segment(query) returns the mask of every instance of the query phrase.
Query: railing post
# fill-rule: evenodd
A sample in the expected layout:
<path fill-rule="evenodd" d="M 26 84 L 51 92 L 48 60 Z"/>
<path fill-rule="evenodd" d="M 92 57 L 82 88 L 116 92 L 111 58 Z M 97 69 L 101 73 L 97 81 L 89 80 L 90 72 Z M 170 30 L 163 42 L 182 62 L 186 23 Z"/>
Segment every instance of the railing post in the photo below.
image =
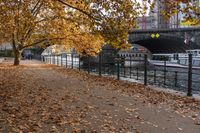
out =
<path fill-rule="evenodd" d="M 46 64 L 46 56 L 44 54 L 44 61 Z"/>
<path fill-rule="evenodd" d="M 49 55 L 50 57 L 50 64 L 52 64 L 52 60 L 51 55 Z"/>
<path fill-rule="evenodd" d="M 55 62 L 56 56 L 55 54 L 54 57 L 54 63 L 56 66 L 56 60 Z"/>
<path fill-rule="evenodd" d="M 48 55 L 46 56 L 47 60 L 47 64 L 49 64 L 49 56 Z"/>
<path fill-rule="evenodd" d="M 51 64 L 53 64 L 53 56 L 51 54 Z"/>
<path fill-rule="evenodd" d="M 139 71 L 137 67 L 136 70 L 136 80 L 139 80 Z"/>
<path fill-rule="evenodd" d="M 45 56 L 43 56 L 42 59 L 43 62 L 45 62 Z"/>
<path fill-rule="evenodd" d="M 54 55 L 52 55 L 52 64 L 54 64 Z"/>
<path fill-rule="evenodd" d="M 118 54 L 117 57 L 117 80 L 120 80 L 120 59 Z"/>
<path fill-rule="evenodd" d="M 90 56 L 88 56 L 88 75 L 90 72 Z"/>
<path fill-rule="evenodd" d="M 71 53 L 71 67 L 73 70 L 73 53 Z"/>
<path fill-rule="evenodd" d="M 132 69 L 132 56 L 130 54 L 130 70 L 129 71 L 130 77 L 131 79 Z"/>
<path fill-rule="evenodd" d="M 41 59 L 41 61 L 44 62 L 44 56 L 42 54 Z"/>
<path fill-rule="evenodd" d="M 144 85 L 147 85 L 147 55 L 145 53 L 145 55 L 144 58 L 145 56 L 144 61 Z"/>
<path fill-rule="evenodd" d="M 125 78 L 126 76 L 126 68 L 125 68 L 126 56 L 124 54 L 123 60 L 124 58 L 123 64 L 124 70 L 123 74 Z"/>
<path fill-rule="evenodd" d="M 59 58 L 58 60 L 59 55 L 57 55 L 57 66 L 59 66 Z"/>
<path fill-rule="evenodd" d="M 63 58 L 61 53 L 61 68 L 63 65 L 62 57 Z"/>
<path fill-rule="evenodd" d="M 99 76 L 101 76 L 101 54 L 100 52 L 99 57 L 98 67 L 99 71 Z"/>
<path fill-rule="evenodd" d="M 189 54 L 188 65 L 188 91 L 187 96 L 192 96 L 192 54 Z"/>
<path fill-rule="evenodd" d="M 178 74 L 177 70 L 176 72 L 175 70 L 175 80 L 174 78 L 175 82 L 175 87 L 177 87 Z"/>
<path fill-rule="evenodd" d="M 81 59 L 79 54 L 79 70 L 80 72 L 80 66 L 81 60 L 80 59 Z"/>
<path fill-rule="evenodd" d="M 50 64 L 50 55 L 48 55 L 48 64 Z"/>
<path fill-rule="evenodd" d="M 50 64 L 53 64 L 53 55 L 51 55 L 52 59 L 52 63 Z"/>
<path fill-rule="evenodd" d="M 66 68 L 68 67 L 67 64 L 68 66 L 67 59 L 67 52 L 66 55 Z"/>
<path fill-rule="evenodd" d="M 164 85 L 166 85 L 166 58 L 164 61 Z"/>

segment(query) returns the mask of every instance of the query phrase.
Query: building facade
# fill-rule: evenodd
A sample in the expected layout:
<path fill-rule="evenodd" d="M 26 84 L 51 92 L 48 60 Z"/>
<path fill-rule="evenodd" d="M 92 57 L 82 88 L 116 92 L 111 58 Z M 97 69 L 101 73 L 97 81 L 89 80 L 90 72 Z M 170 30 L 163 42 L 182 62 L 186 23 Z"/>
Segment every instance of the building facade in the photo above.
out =
<path fill-rule="evenodd" d="M 163 17 L 162 12 L 163 10 L 167 10 L 167 8 L 163 1 L 165 0 L 154 0 L 155 5 L 153 9 L 151 10 L 150 11 L 148 16 L 139 17 L 138 20 L 138 29 L 153 29 L 157 28 L 155 29 L 169 28 L 169 21 L 168 21 Z"/>

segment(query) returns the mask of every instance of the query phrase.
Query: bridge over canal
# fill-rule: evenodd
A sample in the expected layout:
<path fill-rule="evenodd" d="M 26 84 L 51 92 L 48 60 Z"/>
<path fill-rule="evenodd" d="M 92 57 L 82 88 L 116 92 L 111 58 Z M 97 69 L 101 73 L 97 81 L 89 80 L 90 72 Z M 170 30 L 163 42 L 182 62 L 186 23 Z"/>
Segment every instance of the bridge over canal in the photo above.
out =
<path fill-rule="evenodd" d="M 185 52 L 185 50 L 192 49 L 200 49 L 200 27 L 192 27 L 188 28 L 178 28 L 168 29 L 170 28 L 162 29 L 148 29 L 136 30 L 129 32 L 129 42 L 133 44 L 137 44 L 146 48 L 152 52 L 153 53 L 178 53 Z"/>

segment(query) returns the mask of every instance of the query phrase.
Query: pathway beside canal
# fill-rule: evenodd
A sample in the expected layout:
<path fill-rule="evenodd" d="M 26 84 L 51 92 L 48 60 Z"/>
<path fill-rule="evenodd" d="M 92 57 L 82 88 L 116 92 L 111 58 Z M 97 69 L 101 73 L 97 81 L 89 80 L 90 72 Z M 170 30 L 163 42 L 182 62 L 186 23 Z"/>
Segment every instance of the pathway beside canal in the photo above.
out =
<path fill-rule="evenodd" d="M 122 81 L 118 81 L 114 79 L 105 77 L 100 77 L 75 70 L 44 64 L 38 61 L 22 61 L 22 65 L 17 67 L 11 65 L 9 61 L 6 62 L 0 65 L 0 132 L 41 132 L 92 133 L 175 133 L 200 133 L 200 101 L 190 98 L 167 93 L 154 90 L 139 84 Z"/>

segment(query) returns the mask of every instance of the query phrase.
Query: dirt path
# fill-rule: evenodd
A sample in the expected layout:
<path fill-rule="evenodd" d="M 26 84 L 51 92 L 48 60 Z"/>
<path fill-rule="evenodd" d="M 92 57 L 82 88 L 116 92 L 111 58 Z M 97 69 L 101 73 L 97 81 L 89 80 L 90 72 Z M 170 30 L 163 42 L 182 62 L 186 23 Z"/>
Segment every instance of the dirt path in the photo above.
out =
<path fill-rule="evenodd" d="M 173 95 L 162 92 L 157 92 L 141 85 L 118 81 L 108 78 L 103 78 L 77 71 L 49 65 L 45 65 L 35 61 L 23 61 L 23 66 L 15 67 L 8 63 L 0 65 L 0 132 L 6 133 L 9 132 L 48 132 L 69 133 L 73 132 L 78 133 L 133 133 L 200 133 L 200 101 L 196 101 L 193 99 Z"/>

